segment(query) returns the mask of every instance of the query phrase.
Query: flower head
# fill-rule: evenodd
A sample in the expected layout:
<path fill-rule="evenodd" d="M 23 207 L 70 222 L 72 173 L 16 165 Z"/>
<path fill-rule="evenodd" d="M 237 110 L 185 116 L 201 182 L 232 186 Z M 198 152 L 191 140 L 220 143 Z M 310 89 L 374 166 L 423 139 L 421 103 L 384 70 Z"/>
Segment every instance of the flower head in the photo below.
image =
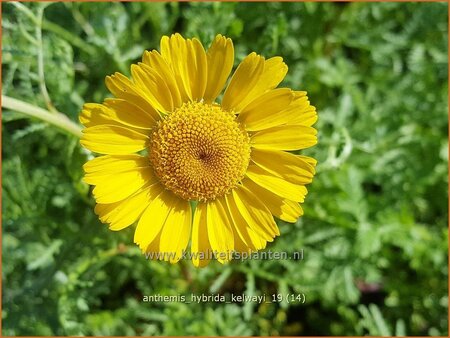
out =
<path fill-rule="evenodd" d="M 97 203 L 95 210 L 102 222 L 108 223 L 111 230 L 120 230 L 138 221 L 134 240 L 145 253 L 154 253 L 153 257 L 175 263 L 181 258 L 191 239 L 190 256 L 195 266 L 205 266 L 213 256 L 223 263 L 231 260 L 233 252 L 253 252 L 264 248 L 280 234 L 273 216 L 288 222 L 295 222 L 303 213 L 301 206 L 307 192 L 305 185 L 312 181 L 316 160 L 290 152 L 310 147 L 317 142 L 316 131 L 312 126 L 317 120 L 316 110 L 309 102 L 305 92 L 277 87 L 287 73 L 287 67 L 280 56 L 267 59 L 254 53 L 249 54 L 238 66 L 225 89 L 222 99 L 218 99 L 230 75 L 234 61 L 234 51 L 231 39 L 218 35 L 206 53 L 198 39 L 185 39 L 179 34 L 161 38 L 161 51 L 145 51 L 141 62 L 131 66 L 132 80 L 119 73 L 106 77 L 106 85 L 115 98 L 108 98 L 101 104 L 85 104 L 79 118 L 85 127 L 81 143 L 86 148 L 101 155 L 84 164 L 86 183 L 94 185 L 93 194 Z M 193 212 L 190 201 L 197 201 Z"/>

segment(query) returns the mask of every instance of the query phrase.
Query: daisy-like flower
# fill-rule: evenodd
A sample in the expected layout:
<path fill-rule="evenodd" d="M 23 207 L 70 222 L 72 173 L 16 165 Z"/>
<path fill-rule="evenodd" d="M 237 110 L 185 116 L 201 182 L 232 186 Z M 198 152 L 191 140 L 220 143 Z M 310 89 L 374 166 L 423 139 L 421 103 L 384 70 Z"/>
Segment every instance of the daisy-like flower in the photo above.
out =
<path fill-rule="evenodd" d="M 93 194 L 97 203 L 95 210 L 102 222 L 108 223 L 111 230 L 120 230 L 138 221 L 133 241 L 148 255 L 175 263 L 183 256 L 191 238 L 189 255 L 195 266 L 205 266 L 212 257 L 223 263 L 231 260 L 233 252 L 250 253 L 262 249 L 280 233 L 274 218 L 294 223 L 303 213 L 301 206 L 307 192 L 305 185 L 311 182 L 315 171 L 315 159 L 290 152 L 313 146 L 317 142 L 316 131 L 312 126 L 317 120 L 316 110 L 309 102 L 306 92 L 277 87 L 286 75 L 287 67 L 281 57 L 265 58 L 252 52 L 240 63 L 226 87 L 221 100 L 219 98 L 233 67 L 234 53 L 233 42 L 227 38 L 218 34 L 206 52 L 198 39 L 185 39 L 179 34 L 161 38 L 160 51 L 145 51 L 141 63 L 131 65 L 132 80 L 119 73 L 106 77 L 106 85 L 115 98 L 106 98 L 103 104 L 85 103 L 79 119 L 85 127 L 81 143 L 86 148 L 101 155 L 84 164 L 85 182 L 95 186 Z"/>

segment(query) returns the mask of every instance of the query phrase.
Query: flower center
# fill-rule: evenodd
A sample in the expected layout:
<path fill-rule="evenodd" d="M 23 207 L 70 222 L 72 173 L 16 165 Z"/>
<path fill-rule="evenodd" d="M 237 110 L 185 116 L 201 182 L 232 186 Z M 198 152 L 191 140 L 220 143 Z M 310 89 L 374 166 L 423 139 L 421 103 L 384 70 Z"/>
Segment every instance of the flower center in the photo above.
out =
<path fill-rule="evenodd" d="M 152 132 L 149 155 L 155 171 L 163 185 L 179 196 L 187 200 L 196 200 L 203 201 L 212 200 L 225 194 L 235 187 L 244 176 L 249 163 L 250 155 L 249 137 L 236 121 L 234 113 L 223 111 L 218 105 L 193 102 L 184 104 L 161 120 Z"/>

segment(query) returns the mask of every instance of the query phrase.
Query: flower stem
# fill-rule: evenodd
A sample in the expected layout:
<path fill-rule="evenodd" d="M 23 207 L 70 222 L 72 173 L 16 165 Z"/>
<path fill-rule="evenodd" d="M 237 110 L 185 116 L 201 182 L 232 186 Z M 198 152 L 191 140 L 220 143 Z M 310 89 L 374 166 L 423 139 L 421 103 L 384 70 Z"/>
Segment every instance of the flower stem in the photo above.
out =
<path fill-rule="evenodd" d="M 72 121 L 65 115 L 59 112 L 52 113 L 44 109 L 35 106 L 17 99 L 2 95 L 1 98 L 1 103 L 2 107 L 27 115 L 27 116 L 36 118 L 51 124 L 79 138 L 82 136 L 81 127 Z"/>
<path fill-rule="evenodd" d="M 53 105 L 50 97 L 45 83 L 44 64 L 44 59 L 42 31 L 42 23 L 44 11 L 45 7 L 40 7 L 37 14 L 38 15 L 37 20 L 38 18 L 38 25 L 36 25 L 36 39 L 38 44 L 37 53 L 39 85 L 47 107 L 50 112 L 56 113 L 56 109 Z"/>

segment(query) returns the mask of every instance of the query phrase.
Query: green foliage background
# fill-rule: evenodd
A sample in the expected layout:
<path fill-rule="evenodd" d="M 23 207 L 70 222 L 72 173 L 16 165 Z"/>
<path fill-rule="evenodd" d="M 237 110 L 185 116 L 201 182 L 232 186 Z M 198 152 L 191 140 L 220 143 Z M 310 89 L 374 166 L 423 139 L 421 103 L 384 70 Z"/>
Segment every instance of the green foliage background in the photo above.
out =
<path fill-rule="evenodd" d="M 305 153 L 318 159 L 317 173 L 304 207 L 305 215 L 294 224 L 280 223 L 281 235 L 269 248 L 273 251 L 304 251 L 304 261 L 238 261 L 222 267 L 217 261 L 198 271 L 187 261 L 174 266 L 146 260 L 132 243 L 133 226 L 119 233 L 111 232 L 95 218 L 89 187 L 81 182 L 82 166 L 89 155 L 81 149 L 76 138 L 46 124 L 10 110 L 2 111 L 3 172 L 2 199 L 3 232 L 2 241 L 2 335 L 434 335 L 447 335 L 448 186 L 447 3 L 3 3 L 2 93 L 47 109 L 53 106 L 75 122 L 83 102 L 100 102 L 107 94 L 103 77 L 118 70 L 129 75 L 129 65 L 139 59 L 144 49 L 157 49 L 161 35 L 179 32 L 188 37 L 198 36 L 206 46 L 218 32 L 233 38 L 236 49 L 236 64 L 253 50 L 267 57 L 281 54 L 290 68 L 283 85 L 307 91 L 319 114 L 319 144 Z M 261 294 L 305 292 L 306 304 L 225 304 L 145 303 L 142 296 L 158 294 L 175 295 L 192 293 Z M 48 99 L 43 95 L 38 59 L 41 50 Z"/>

